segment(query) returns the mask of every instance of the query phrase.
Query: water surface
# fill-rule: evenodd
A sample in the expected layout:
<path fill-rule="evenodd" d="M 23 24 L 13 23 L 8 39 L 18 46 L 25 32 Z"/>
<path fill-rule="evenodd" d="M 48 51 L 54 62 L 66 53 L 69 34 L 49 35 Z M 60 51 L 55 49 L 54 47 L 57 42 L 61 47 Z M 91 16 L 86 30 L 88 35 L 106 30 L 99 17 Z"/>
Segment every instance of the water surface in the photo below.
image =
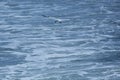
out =
<path fill-rule="evenodd" d="M 1 0 L 0 3 L 0 80 L 119 80 L 120 78 L 120 0 Z"/>

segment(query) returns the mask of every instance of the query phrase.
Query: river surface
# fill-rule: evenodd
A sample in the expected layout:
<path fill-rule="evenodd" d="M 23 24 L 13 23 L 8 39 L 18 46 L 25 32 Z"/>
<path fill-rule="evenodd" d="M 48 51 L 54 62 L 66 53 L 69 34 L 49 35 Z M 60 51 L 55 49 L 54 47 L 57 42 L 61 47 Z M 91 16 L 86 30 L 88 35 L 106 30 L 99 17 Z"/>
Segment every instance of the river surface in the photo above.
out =
<path fill-rule="evenodd" d="M 120 80 L 120 0 L 0 0 L 0 80 Z"/>

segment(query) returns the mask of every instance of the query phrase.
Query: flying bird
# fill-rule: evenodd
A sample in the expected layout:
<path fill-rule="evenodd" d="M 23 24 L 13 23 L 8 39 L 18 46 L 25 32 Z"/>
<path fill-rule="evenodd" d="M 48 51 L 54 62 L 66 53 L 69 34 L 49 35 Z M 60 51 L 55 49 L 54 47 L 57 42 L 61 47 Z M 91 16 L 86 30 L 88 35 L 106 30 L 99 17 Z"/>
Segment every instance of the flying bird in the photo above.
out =
<path fill-rule="evenodd" d="M 49 16 L 43 15 L 42 16 L 52 20 L 55 20 L 55 23 L 62 23 L 64 21 L 70 20 L 68 19 L 62 19 Z"/>

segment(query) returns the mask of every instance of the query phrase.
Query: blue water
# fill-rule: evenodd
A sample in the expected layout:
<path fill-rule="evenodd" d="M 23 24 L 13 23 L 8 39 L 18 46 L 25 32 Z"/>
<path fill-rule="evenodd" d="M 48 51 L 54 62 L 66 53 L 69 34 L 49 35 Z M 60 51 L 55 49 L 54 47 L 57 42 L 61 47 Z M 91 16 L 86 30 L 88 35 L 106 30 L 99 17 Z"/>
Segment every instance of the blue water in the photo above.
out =
<path fill-rule="evenodd" d="M 120 0 L 0 0 L 0 80 L 120 80 Z"/>

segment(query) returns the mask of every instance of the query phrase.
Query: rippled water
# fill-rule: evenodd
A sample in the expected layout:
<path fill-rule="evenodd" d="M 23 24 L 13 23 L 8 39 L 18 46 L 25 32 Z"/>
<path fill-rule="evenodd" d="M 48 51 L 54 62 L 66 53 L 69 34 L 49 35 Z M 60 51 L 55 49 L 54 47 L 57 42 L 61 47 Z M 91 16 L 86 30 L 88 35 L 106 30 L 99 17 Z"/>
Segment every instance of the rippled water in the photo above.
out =
<path fill-rule="evenodd" d="M 0 80 L 120 80 L 120 0 L 0 0 Z"/>

